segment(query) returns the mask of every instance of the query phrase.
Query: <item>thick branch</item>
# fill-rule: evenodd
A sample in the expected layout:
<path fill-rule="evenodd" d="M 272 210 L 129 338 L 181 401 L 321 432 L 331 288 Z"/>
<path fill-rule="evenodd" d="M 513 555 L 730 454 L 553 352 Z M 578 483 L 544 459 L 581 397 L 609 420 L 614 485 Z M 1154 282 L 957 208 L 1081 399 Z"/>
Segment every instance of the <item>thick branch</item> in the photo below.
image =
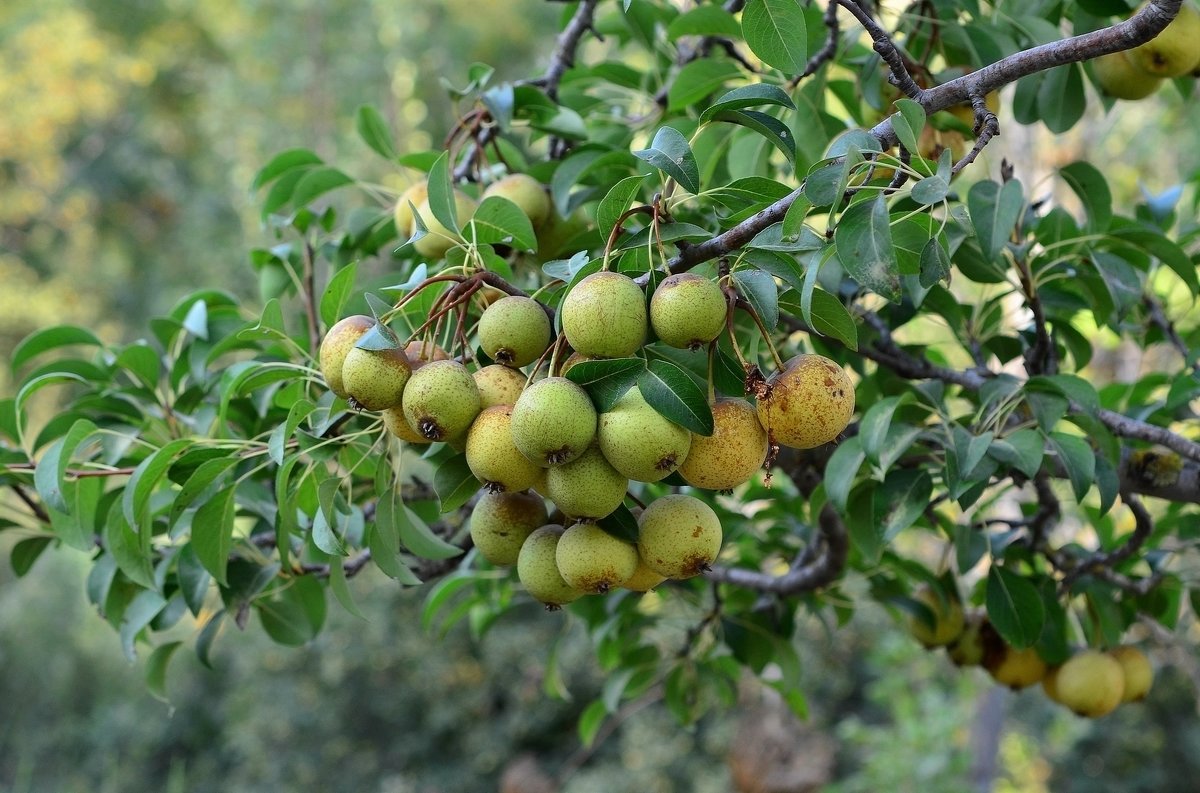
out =
<path fill-rule="evenodd" d="M 545 74 L 536 82 L 552 100 L 557 100 L 558 86 L 567 69 L 574 64 L 578 48 L 585 33 L 592 28 L 595 8 L 599 0 L 582 0 L 573 16 L 558 38 L 555 50 Z"/>
<path fill-rule="evenodd" d="M 786 596 L 814 590 L 832 583 L 840 576 L 845 566 L 848 549 L 847 531 L 840 517 L 831 505 L 825 505 L 819 517 L 819 540 L 822 544 L 821 550 L 810 563 L 796 567 L 781 575 L 776 575 L 738 568 L 718 566 L 705 574 L 708 579 L 766 593 Z"/>

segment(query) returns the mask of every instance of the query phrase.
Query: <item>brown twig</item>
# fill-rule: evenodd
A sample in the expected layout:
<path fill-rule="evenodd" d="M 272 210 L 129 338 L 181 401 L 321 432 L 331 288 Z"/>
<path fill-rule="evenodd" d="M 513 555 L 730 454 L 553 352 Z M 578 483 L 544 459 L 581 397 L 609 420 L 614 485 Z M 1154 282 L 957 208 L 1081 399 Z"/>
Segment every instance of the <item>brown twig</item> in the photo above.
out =
<path fill-rule="evenodd" d="M 704 575 L 707 579 L 766 593 L 787 596 L 818 589 L 831 583 L 839 577 L 844 569 L 848 551 L 848 536 L 841 518 L 833 507 L 827 504 L 822 510 L 818 519 L 819 535 L 818 541 L 823 544 L 821 551 L 809 564 L 796 567 L 781 575 L 777 575 L 738 568 L 716 566 Z"/>

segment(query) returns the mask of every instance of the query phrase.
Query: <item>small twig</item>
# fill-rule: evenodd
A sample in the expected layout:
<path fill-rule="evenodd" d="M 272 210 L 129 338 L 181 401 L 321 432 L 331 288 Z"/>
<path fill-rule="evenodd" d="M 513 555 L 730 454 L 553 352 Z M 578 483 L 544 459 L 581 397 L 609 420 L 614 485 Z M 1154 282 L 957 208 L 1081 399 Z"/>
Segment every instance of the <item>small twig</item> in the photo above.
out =
<path fill-rule="evenodd" d="M 565 71 L 574 64 L 578 48 L 585 33 L 593 28 L 594 11 L 599 0 L 582 0 L 576 10 L 574 15 L 558 38 L 550 63 L 545 73 L 534 83 L 540 86 L 551 100 L 557 101 L 558 88 Z"/>
<path fill-rule="evenodd" d="M 29 509 L 35 518 L 44 523 L 49 523 L 51 519 L 50 516 L 44 507 L 31 497 L 22 485 L 18 483 L 12 483 L 8 486 Z"/>
<path fill-rule="evenodd" d="M 304 255 L 303 290 L 302 299 L 304 306 L 310 344 L 309 351 L 310 355 L 316 356 L 318 352 L 322 338 L 318 316 L 317 302 L 318 298 L 315 283 L 315 252 L 311 243 L 306 239 L 304 247 Z"/>
<path fill-rule="evenodd" d="M 705 574 L 706 578 L 752 590 L 786 596 L 814 590 L 830 584 L 840 576 L 845 566 L 848 550 L 848 539 L 845 526 L 834 508 L 827 504 L 821 511 L 818 521 L 820 541 L 824 544 L 822 550 L 811 563 L 798 567 L 780 575 L 775 575 L 746 569 L 717 566 Z"/>
<path fill-rule="evenodd" d="M 832 0 L 851 12 L 871 37 L 873 42 L 873 48 L 888 66 L 891 71 L 891 82 L 901 89 L 906 96 L 920 102 L 925 92 L 910 74 L 905 58 L 889 35 L 859 3 L 854 0 Z"/>
<path fill-rule="evenodd" d="M 970 97 L 975 121 L 974 128 L 976 139 L 970 151 L 957 163 L 952 167 L 952 173 L 957 174 L 974 161 L 989 142 L 1000 134 L 1000 130 L 998 118 L 987 106 L 985 96 L 981 94 L 975 94 Z"/>

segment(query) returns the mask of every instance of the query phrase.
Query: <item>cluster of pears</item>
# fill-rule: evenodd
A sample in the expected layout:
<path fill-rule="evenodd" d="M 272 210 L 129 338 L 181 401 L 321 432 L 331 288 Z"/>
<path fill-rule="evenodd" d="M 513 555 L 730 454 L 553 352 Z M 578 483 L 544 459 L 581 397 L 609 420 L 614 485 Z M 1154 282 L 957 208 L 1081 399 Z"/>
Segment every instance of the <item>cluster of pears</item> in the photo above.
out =
<path fill-rule="evenodd" d="M 915 638 L 928 648 L 944 647 L 951 660 L 958 666 L 982 666 L 998 683 L 1017 690 L 1041 683 L 1046 697 L 1083 717 L 1099 718 L 1115 710 L 1119 705 L 1144 699 L 1153 683 L 1153 668 L 1145 653 L 1130 644 L 1104 651 L 1085 649 L 1077 652 L 1061 665 L 1049 666 L 1034 648 L 1014 648 L 1006 643 L 984 615 L 966 615 L 959 600 L 942 596 L 930 587 L 921 587 L 914 596 L 926 613 L 912 616 L 909 627 Z"/>
<path fill-rule="evenodd" d="M 1200 73 L 1200 12 L 1189 0 L 1185 0 L 1174 20 L 1153 39 L 1135 48 L 1102 56 L 1093 61 L 1093 72 L 1099 86 L 1104 93 L 1115 98 L 1130 100 L 1144 99 L 1158 90 L 1165 80 Z"/>

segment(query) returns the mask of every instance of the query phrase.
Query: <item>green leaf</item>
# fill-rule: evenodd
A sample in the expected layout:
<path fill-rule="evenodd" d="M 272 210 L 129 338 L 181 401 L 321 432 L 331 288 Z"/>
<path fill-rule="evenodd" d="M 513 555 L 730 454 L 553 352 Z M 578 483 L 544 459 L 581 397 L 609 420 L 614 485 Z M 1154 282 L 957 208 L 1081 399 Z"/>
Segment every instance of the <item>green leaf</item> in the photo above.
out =
<path fill-rule="evenodd" d="M 667 27 L 667 38 L 673 41 L 684 36 L 718 36 L 735 39 L 740 38 L 741 29 L 735 17 L 718 5 L 702 5 L 676 16 Z"/>
<path fill-rule="evenodd" d="M 739 125 L 759 133 L 784 154 L 790 163 L 795 164 L 796 154 L 796 144 L 790 128 L 780 120 L 763 112 L 748 110 L 729 110 L 716 113 L 714 120 L 722 121 Z"/>
<path fill-rule="evenodd" d="M 769 274 L 760 270 L 739 269 L 732 273 L 732 279 L 737 288 L 758 315 L 768 330 L 773 330 L 778 326 L 779 314 L 778 291 L 774 278 Z"/>
<path fill-rule="evenodd" d="M 1037 110 L 1042 121 L 1052 133 L 1061 134 L 1071 129 L 1083 116 L 1086 106 L 1086 101 L 1083 85 L 1082 68 L 1077 64 L 1069 64 L 1051 69 L 1045 73 L 1037 92 Z"/>
<path fill-rule="evenodd" d="M 635 156 L 651 165 L 679 183 L 682 187 L 692 193 L 700 192 L 699 172 L 694 155 L 685 137 L 677 130 L 669 126 L 662 126 L 656 134 L 649 149 L 634 152 Z"/>
<path fill-rule="evenodd" d="M 595 739 L 600 728 L 608 714 L 606 706 L 602 699 L 597 699 L 589 704 L 584 710 L 580 716 L 577 728 L 581 743 L 586 747 L 590 747 Z"/>
<path fill-rule="evenodd" d="M 900 142 L 909 152 L 917 153 L 919 149 L 918 140 L 926 120 L 924 108 L 918 103 L 908 98 L 900 98 L 894 103 L 898 111 L 891 116 L 892 125 Z"/>
<path fill-rule="evenodd" d="M 166 600 L 157 592 L 149 590 L 144 590 L 135 595 L 122 614 L 119 630 L 120 639 L 126 656 L 131 662 L 137 657 L 134 646 L 137 635 L 160 613 L 166 604 Z"/>
<path fill-rule="evenodd" d="M 212 579 L 210 574 L 203 567 L 195 555 L 193 546 L 189 543 L 182 548 L 177 558 L 177 575 L 180 589 L 185 603 L 194 616 L 199 616 L 204 607 L 204 602 Z"/>
<path fill-rule="evenodd" d="M 467 464 L 465 455 L 459 454 L 445 461 L 436 470 L 434 476 L 434 488 L 440 501 L 442 513 L 450 512 L 464 505 L 480 488 L 480 484 Z"/>
<path fill-rule="evenodd" d="M 881 448 L 892 423 L 895 412 L 906 398 L 905 396 L 893 396 L 875 402 L 866 412 L 860 422 L 858 437 L 867 459 L 878 465 Z"/>
<path fill-rule="evenodd" d="M 1060 169 L 1059 174 L 1076 195 L 1085 209 L 1088 221 L 1087 229 L 1094 233 L 1102 232 L 1107 229 L 1112 218 L 1112 198 L 1108 183 L 1103 174 L 1089 162 L 1077 161 Z"/>
<path fill-rule="evenodd" d="M 732 61 L 707 58 L 699 58 L 688 63 L 681 68 L 670 85 L 668 92 L 668 112 L 673 112 L 687 107 L 703 99 L 716 91 L 729 81 L 740 78 L 742 73 Z"/>
<path fill-rule="evenodd" d="M 947 196 L 950 188 L 948 181 L 939 175 L 933 175 L 920 180 L 913 185 L 910 193 L 913 200 L 924 205 L 931 205 L 941 203 Z"/>
<path fill-rule="evenodd" d="M 51 536 L 37 536 L 24 539 L 13 545 L 10 554 L 10 562 L 15 575 L 19 578 L 27 574 L 36 560 L 46 548 L 55 538 Z"/>
<path fill-rule="evenodd" d="M 71 459 L 80 444 L 98 430 L 97 426 L 88 419 L 78 419 L 63 437 L 50 446 L 38 463 L 34 473 L 34 487 L 39 496 L 48 507 L 63 513 L 71 514 L 72 510 L 64 498 L 64 479 Z"/>
<path fill-rule="evenodd" d="M 529 219 L 521 209 L 511 201 L 500 196 L 489 196 L 482 201 L 469 222 L 469 228 L 476 244 L 501 243 L 522 251 L 535 251 L 537 247 L 537 239 Z"/>
<path fill-rule="evenodd" d="M 175 439 L 157 450 L 138 465 L 127 482 L 122 498 L 122 507 L 126 519 L 136 531 L 140 531 L 144 512 L 155 489 L 162 481 L 168 469 L 181 452 L 193 445 L 192 439 Z"/>
<path fill-rule="evenodd" d="M 288 646 L 300 646 L 317 637 L 323 625 L 327 613 L 323 586 L 313 576 L 299 576 L 292 580 L 289 585 L 279 587 L 268 597 L 258 599 L 255 603 L 265 632 L 276 642 Z"/>
<path fill-rule="evenodd" d="M 1042 435 L 1033 429 L 1022 429 L 994 441 L 987 453 L 1002 463 L 1013 466 L 1028 478 L 1032 478 L 1040 469 L 1043 461 L 1045 440 Z"/>
<path fill-rule="evenodd" d="M 612 187 L 598 205 L 596 212 L 597 229 L 600 235 L 600 239 L 607 240 L 620 217 L 629 207 L 645 181 L 645 175 L 635 175 L 624 178 Z"/>
<path fill-rule="evenodd" d="M 400 543 L 412 554 L 420 558 L 435 560 L 449 559 L 464 554 L 463 549 L 446 541 L 435 534 L 429 526 L 414 512 L 406 506 L 396 509 L 396 520 Z"/>
<path fill-rule="evenodd" d="M 742 13 L 742 36 L 753 53 L 764 62 L 790 76 L 803 72 L 807 63 L 807 24 L 803 9 L 796 0 L 747 0 Z"/>
<path fill-rule="evenodd" d="M 145 675 L 146 686 L 149 693 L 161 702 L 169 703 L 169 699 L 166 693 L 166 672 L 173 654 L 183 645 L 182 641 L 173 641 L 156 647 L 147 660 Z"/>
<path fill-rule="evenodd" d="M 13 350 L 10 361 L 10 371 L 15 372 L 23 365 L 34 358 L 50 350 L 68 346 L 80 345 L 102 347 L 102 342 L 89 330 L 77 326 L 61 325 L 37 331 L 24 338 Z"/>
<path fill-rule="evenodd" d="M 1039 639 L 1045 620 L 1045 610 L 1037 589 L 1029 580 L 998 565 L 993 565 L 989 571 L 986 588 L 986 604 L 988 617 L 1006 643 L 1018 649 L 1029 648 Z"/>
<path fill-rule="evenodd" d="M 438 581 L 428 592 L 422 612 L 422 628 L 427 631 L 432 627 L 433 622 L 444 605 L 458 593 L 476 582 L 476 574 L 469 570 L 457 570 Z"/>
<path fill-rule="evenodd" d="M 714 428 L 712 413 L 703 389 L 683 370 L 671 363 L 663 360 L 654 360 L 649 363 L 647 369 L 638 377 L 638 388 L 649 405 L 669 420 L 700 435 L 711 436 Z"/>
<path fill-rule="evenodd" d="M 234 496 L 234 487 L 230 486 L 222 490 L 202 505 L 193 517 L 191 525 L 191 541 L 193 550 L 201 564 L 220 584 L 227 585 L 226 569 L 232 545 L 232 537 L 236 507 Z"/>
<path fill-rule="evenodd" d="M 607 533 L 630 544 L 637 544 L 639 530 L 637 518 L 632 514 L 629 508 L 621 503 L 614 512 L 599 521 L 598 525 Z"/>
<path fill-rule="evenodd" d="M 337 188 L 353 183 L 354 179 L 338 169 L 332 167 L 323 166 L 313 168 L 305 173 L 296 184 L 292 192 L 290 199 L 294 207 L 299 208 L 306 206 L 315 199 Z"/>
<path fill-rule="evenodd" d="M 849 499 L 849 495 L 859 470 L 866 458 L 859 436 L 853 436 L 840 443 L 827 462 L 824 477 L 826 494 L 830 502 L 841 512 L 845 513 Z"/>
<path fill-rule="evenodd" d="M 174 525 L 186 509 L 226 472 L 238 464 L 239 460 L 237 456 L 232 455 L 227 457 L 208 460 L 201 464 L 186 480 L 172 503 L 169 518 L 169 525 Z"/>
<path fill-rule="evenodd" d="M 1095 480 L 1096 453 L 1087 441 L 1080 437 L 1060 432 L 1051 432 L 1047 437 L 1047 442 L 1065 469 L 1071 482 L 1076 501 L 1081 502 Z"/>
<path fill-rule="evenodd" d="M 349 552 L 340 535 L 339 528 L 344 533 L 346 520 L 342 517 L 348 513 L 340 496 L 341 480 L 334 478 L 328 478 L 318 484 L 318 509 L 314 515 L 311 528 L 311 538 L 315 546 L 328 555 L 338 557 L 346 556 Z"/>
<path fill-rule="evenodd" d="M 331 278 L 322 295 L 320 302 L 320 313 L 322 322 L 327 328 L 338 322 L 347 299 L 353 290 L 357 267 L 357 263 L 353 262 L 338 270 Z"/>
<path fill-rule="evenodd" d="M 450 173 L 448 152 L 443 152 L 430 169 L 427 180 L 427 201 L 432 215 L 444 226 L 456 235 L 460 229 L 456 203 Z"/>
<path fill-rule="evenodd" d="M 952 269 L 952 264 L 947 252 L 936 238 L 930 238 L 921 251 L 919 263 L 919 284 L 927 290 L 943 280 L 949 281 Z"/>
<path fill-rule="evenodd" d="M 585 389 L 595 404 L 598 412 L 606 412 L 636 383 L 646 368 L 646 362 L 640 358 L 623 358 L 602 360 L 586 361 L 573 365 L 565 376 Z"/>
<path fill-rule="evenodd" d="M 835 229 L 834 241 L 839 259 L 849 275 L 861 285 L 893 301 L 899 301 L 901 296 L 898 266 L 893 246 L 886 201 L 880 196 L 875 199 L 854 204 L 843 214 Z"/>
<path fill-rule="evenodd" d="M 161 363 L 158 355 L 146 342 L 136 342 L 123 348 L 115 359 L 115 365 L 126 370 L 133 375 L 134 379 L 152 391 L 157 387 L 161 371 Z"/>
<path fill-rule="evenodd" d="M 385 158 L 390 160 L 395 158 L 397 154 L 388 125 L 376 108 L 370 105 L 360 105 L 356 113 L 356 128 L 360 137 L 371 149 Z"/>
<path fill-rule="evenodd" d="M 788 94 L 776 85 L 768 83 L 755 83 L 733 89 L 722 96 L 704 110 L 699 119 L 701 123 L 712 120 L 719 113 L 766 105 L 774 105 L 796 110 L 795 106 Z"/>
<path fill-rule="evenodd" d="M 1022 212 L 1024 201 L 1020 181 L 1013 179 L 1001 186 L 996 182 L 989 180 L 976 183 L 969 192 L 967 201 L 968 209 L 982 252 L 988 260 L 994 260 L 1007 242 Z"/>
<path fill-rule="evenodd" d="M 114 501 L 108 512 L 101 532 L 104 546 L 111 555 L 121 572 L 133 582 L 147 589 L 156 589 L 156 584 L 150 557 L 150 543 L 149 532 L 144 532 L 140 535 L 134 532 L 125 519 L 119 501 Z"/>
<path fill-rule="evenodd" d="M 357 605 L 350 590 L 344 568 L 344 561 L 342 557 L 336 557 L 331 560 L 329 582 L 330 588 L 336 598 L 346 611 L 360 619 L 366 619 Z"/>
<path fill-rule="evenodd" d="M 932 495 L 932 480 L 926 470 L 898 469 L 890 472 L 882 485 L 876 488 L 873 497 L 873 511 L 880 533 L 885 541 L 890 540 L 919 519 L 930 502 Z"/>
<path fill-rule="evenodd" d="M 257 190 L 279 177 L 283 174 L 296 169 L 306 169 L 316 165 L 321 165 L 324 161 L 312 151 L 298 148 L 283 151 L 271 159 L 256 175 L 252 184 L 252 189 Z"/>

